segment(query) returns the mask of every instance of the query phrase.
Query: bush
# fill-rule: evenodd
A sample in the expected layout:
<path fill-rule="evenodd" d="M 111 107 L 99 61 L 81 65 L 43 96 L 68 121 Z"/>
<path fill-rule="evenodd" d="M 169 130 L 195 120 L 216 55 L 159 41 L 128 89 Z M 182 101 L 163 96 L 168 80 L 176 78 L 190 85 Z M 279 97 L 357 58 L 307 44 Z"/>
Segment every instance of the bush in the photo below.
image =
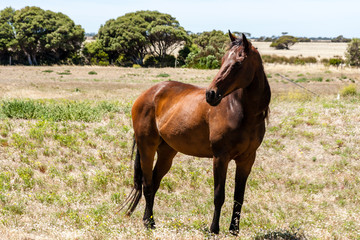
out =
<path fill-rule="evenodd" d="M 109 58 L 108 54 L 101 50 L 99 52 L 94 55 L 95 56 L 91 58 L 90 62 L 92 65 L 107 66 L 109 65 Z"/>
<path fill-rule="evenodd" d="M 219 62 L 216 58 L 215 56 L 211 55 L 207 56 L 206 58 L 202 58 L 200 61 L 200 63 L 202 63 L 205 67 L 207 69 L 215 69 L 220 67 L 220 63 Z"/>
<path fill-rule="evenodd" d="M 352 66 L 356 66 L 359 67 L 360 65 L 360 39 L 358 39 L 354 38 L 348 45 L 346 55 L 346 59 L 348 63 Z"/>
<path fill-rule="evenodd" d="M 192 36 L 194 44 L 189 47 L 190 52 L 186 54 L 187 56 L 185 60 L 186 67 L 202 69 L 215 69 L 220 67 L 221 58 L 224 54 L 228 44 L 229 40 L 228 36 L 221 31 L 214 30 L 210 32 L 204 32 L 200 34 L 193 34 Z"/>
<path fill-rule="evenodd" d="M 109 56 L 103 49 L 103 47 L 100 41 L 96 40 L 96 41 L 88 43 L 85 43 L 85 44 L 83 48 L 82 53 L 85 59 L 85 63 L 94 65 L 107 66 L 109 65 Z"/>
<path fill-rule="evenodd" d="M 342 89 L 340 92 L 341 96 L 353 96 L 357 95 L 357 91 L 356 86 L 355 84 L 351 84 L 347 86 L 346 86 L 343 88 Z"/>
<path fill-rule="evenodd" d="M 148 55 L 144 59 L 144 67 L 175 67 L 175 63 L 176 59 L 173 55 L 166 55 L 166 56 L 162 58 Z"/>
<path fill-rule="evenodd" d="M 301 57 L 303 56 L 290 57 L 288 58 L 284 56 L 270 55 L 262 55 L 262 60 L 267 63 L 269 63 L 290 64 L 303 65 L 309 63 L 317 63 L 317 61 L 315 57 Z"/>
<path fill-rule="evenodd" d="M 293 45 L 297 42 L 298 42 L 297 38 L 294 38 L 296 37 L 285 35 L 287 36 L 283 36 L 273 41 L 270 47 L 275 47 L 277 49 L 287 49 L 287 50 Z"/>
<path fill-rule="evenodd" d="M 329 59 L 329 65 L 333 66 L 337 66 L 338 67 L 342 62 L 343 64 L 343 60 L 339 58 L 333 58 Z"/>
<path fill-rule="evenodd" d="M 331 40 L 331 42 L 349 42 L 352 40 L 350 39 L 343 37 L 343 35 L 339 35 L 339 36 Z"/>
<path fill-rule="evenodd" d="M 191 46 L 186 45 L 179 51 L 177 61 L 178 59 L 178 64 L 176 65 L 181 66 L 185 65 L 185 61 L 191 51 Z"/>

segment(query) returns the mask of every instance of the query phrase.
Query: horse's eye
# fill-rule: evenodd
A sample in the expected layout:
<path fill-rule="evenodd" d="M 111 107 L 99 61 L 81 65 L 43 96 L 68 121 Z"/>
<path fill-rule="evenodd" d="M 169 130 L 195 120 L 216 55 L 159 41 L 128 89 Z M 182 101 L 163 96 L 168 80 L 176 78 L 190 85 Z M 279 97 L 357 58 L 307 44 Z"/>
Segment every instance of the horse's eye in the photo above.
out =
<path fill-rule="evenodd" d="M 237 68 L 241 66 L 241 62 L 240 61 L 236 61 L 233 65 L 232 67 L 235 68 Z"/>

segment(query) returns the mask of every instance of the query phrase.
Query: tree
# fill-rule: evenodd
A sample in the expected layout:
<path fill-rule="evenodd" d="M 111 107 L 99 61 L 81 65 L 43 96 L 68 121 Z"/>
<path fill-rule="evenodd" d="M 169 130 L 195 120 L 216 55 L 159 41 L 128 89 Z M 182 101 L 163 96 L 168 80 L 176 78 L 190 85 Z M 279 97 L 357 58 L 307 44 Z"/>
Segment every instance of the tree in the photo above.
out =
<path fill-rule="evenodd" d="M 352 66 L 356 66 L 359 67 L 360 65 L 360 39 L 354 38 L 348 45 L 346 55 L 346 59 L 348 63 Z"/>
<path fill-rule="evenodd" d="M 226 47 L 229 42 L 229 39 L 227 35 L 223 32 L 219 30 L 214 30 L 212 31 L 206 31 L 192 36 L 193 40 L 193 42 L 203 49 L 205 49 L 210 46 L 214 48 L 218 51 L 223 51 Z"/>
<path fill-rule="evenodd" d="M 149 54 L 155 57 L 165 58 L 166 55 L 171 54 L 174 49 L 184 42 L 188 41 L 188 37 L 186 31 L 180 26 L 178 21 L 170 15 L 158 12 L 159 11 L 136 11 L 138 12 L 129 13 L 117 18 L 116 20 L 112 19 L 107 21 L 104 26 L 101 26 L 99 30 L 98 37 L 104 47 L 105 52 L 107 52 L 111 61 L 116 61 L 119 57 L 125 61 L 129 60 L 134 63 L 142 65 L 145 56 Z"/>
<path fill-rule="evenodd" d="M 94 41 L 85 43 L 83 49 L 82 48 L 82 53 L 85 59 L 85 63 L 88 64 L 105 66 L 109 65 L 109 58 L 108 54 L 104 52 L 103 47 L 98 39 Z"/>
<path fill-rule="evenodd" d="M 226 49 L 229 42 L 229 38 L 225 33 L 221 31 L 214 30 L 210 32 L 205 32 L 197 34 L 194 34 L 191 36 L 193 40 L 195 46 L 191 46 L 191 51 L 188 55 L 185 62 L 187 67 L 200 68 L 205 68 L 214 69 L 220 67 L 221 59 L 224 54 Z"/>
<path fill-rule="evenodd" d="M 16 46 L 16 44 L 15 33 L 13 25 L 13 18 L 15 11 L 15 10 L 9 7 L 1 11 L 0 12 L 0 61 L 1 63 L 3 59 L 3 57 L 7 57 L 11 58 L 11 53 L 14 49 L 12 48 Z M 9 60 L 10 65 L 11 64 L 11 60 Z"/>
<path fill-rule="evenodd" d="M 84 29 L 82 29 L 80 25 L 75 25 L 73 21 L 67 16 L 61 13 L 57 13 L 50 11 L 46 11 L 38 7 L 30 7 L 28 6 L 15 12 L 13 19 L 13 23 L 17 45 L 26 56 L 30 65 L 37 65 L 39 58 L 41 62 L 48 63 L 54 63 L 65 60 L 81 48 L 81 45 L 84 39 Z"/>
<path fill-rule="evenodd" d="M 338 37 L 331 39 L 331 42 L 349 42 L 352 40 L 350 39 L 343 37 L 343 35 L 339 35 Z"/>
<path fill-rule="evenodd" d="M 165 59 L 167 55 L 173 54 L 173 51 L 183 44 L 188 42 L 190 40 L 188 36 L 186 31 L 182 28 L 177 20 L 168 14 L 164 14 L 153 12 L 154 18 L 148 27 L 149 33 L 148 38 L 151 45 L 150 50 L 153 56 L 157 56 L 161 59 Z"/>
<path fill-rule="evenodd" d="M 282 36 L 277 39 L 274 40 L 270 46 L 271 47 L 275 47 L 277 49 L 285 49 L 289 50 L 290 46 L 294 45 L 297 41 L 297 38 L 294 37 L 289 35 L 285 35 L 287 36 Z"/>

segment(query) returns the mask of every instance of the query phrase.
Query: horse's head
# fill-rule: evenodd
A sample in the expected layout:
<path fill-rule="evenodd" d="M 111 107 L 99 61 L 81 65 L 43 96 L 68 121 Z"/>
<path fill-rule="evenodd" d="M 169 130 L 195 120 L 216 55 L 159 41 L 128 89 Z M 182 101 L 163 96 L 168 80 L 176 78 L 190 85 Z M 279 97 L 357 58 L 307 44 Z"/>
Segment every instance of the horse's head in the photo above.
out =
<path fill-rule="evenodd" d="M 252 80 L 259 63 L 261 64 L 261 60 L 260 56 L 258 52 L 251 44 L 243 33 L 241 38 L 236 38 L 229 30 L 229 34 L 231 41 L 230 48 L 223 57 L 221 67 L 219 71 L 207 89 L 206 94 L 206 100 L 211 106 L 215 106 L 219 104 L 223 97 L 240 88 L 244 88 L 248 86 Z"/>

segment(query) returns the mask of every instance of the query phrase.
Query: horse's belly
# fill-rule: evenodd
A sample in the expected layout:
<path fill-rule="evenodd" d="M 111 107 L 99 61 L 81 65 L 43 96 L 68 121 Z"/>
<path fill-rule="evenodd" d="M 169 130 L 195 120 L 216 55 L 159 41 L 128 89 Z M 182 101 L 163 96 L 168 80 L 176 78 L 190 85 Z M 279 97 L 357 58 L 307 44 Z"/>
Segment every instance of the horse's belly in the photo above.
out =
<path fill-rule="evenodd" d="M 171 147 L 177 151 L 182 153 L 188 155 L 199 157 L 207 157 L 211 158 L 213 155 L 207 131 L 195 130 L 190 130 L 184 131 L 172 129 L 174 130 L 172 131 L 168 129 L 163 129 L 163 131 L 160 130 L 160 135 L 165 142 Z"/>

